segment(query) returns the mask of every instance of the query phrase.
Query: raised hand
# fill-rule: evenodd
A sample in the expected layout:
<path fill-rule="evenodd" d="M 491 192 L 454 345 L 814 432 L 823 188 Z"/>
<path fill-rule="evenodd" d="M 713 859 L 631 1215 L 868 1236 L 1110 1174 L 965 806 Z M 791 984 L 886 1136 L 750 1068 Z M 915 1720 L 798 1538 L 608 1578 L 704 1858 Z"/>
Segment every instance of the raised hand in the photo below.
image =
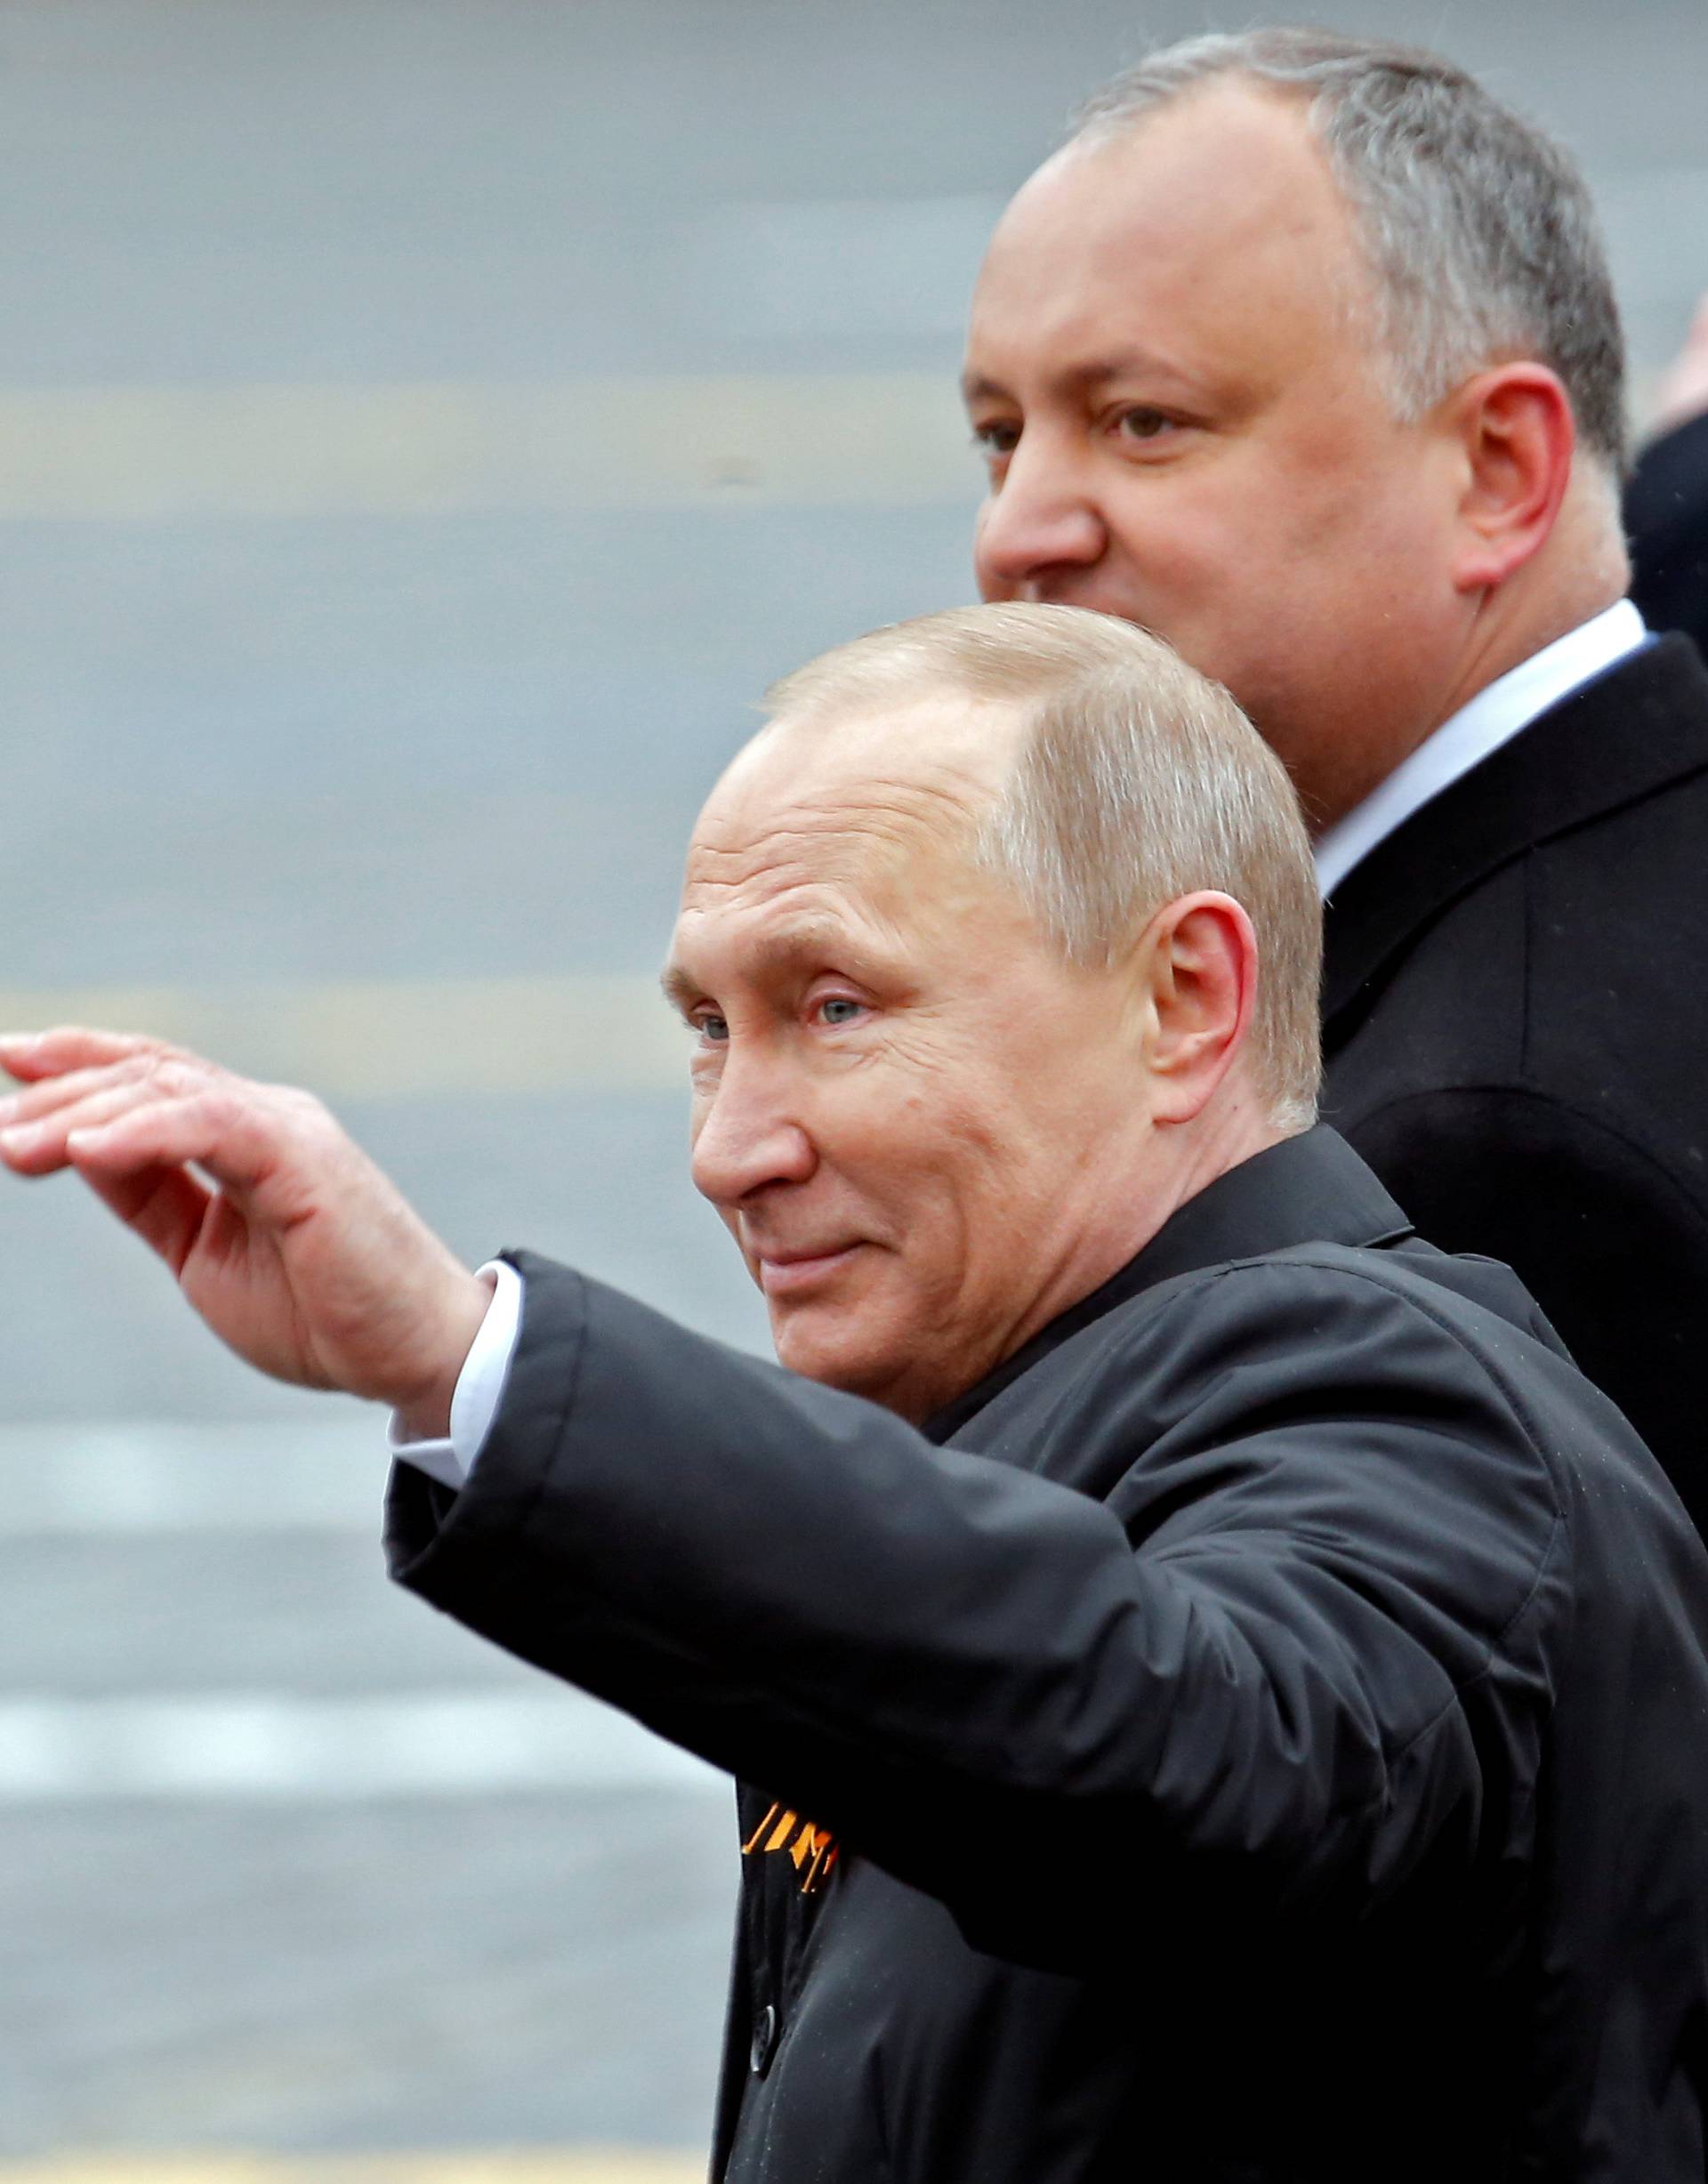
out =
<path fill-rule="evenodd" d="M 21 1176 L 43 1176 L 70 1166 L 172 1269 L 185 1296 L 212 1329 L 249 1363 L 282 1380 L 380 1399 L 402 1411 L 417 1434 L 444 1432 L 455 1379 L 488 1302 L 487 1286 L 457 1261 L 318 1100 L 303 1091 L 249 1082 L 191 1054 L 144 1037 L 69 1028 L 0 1041 L 0 1067 L 28 1088 L 0 1099 L 0 1161 Z"/>

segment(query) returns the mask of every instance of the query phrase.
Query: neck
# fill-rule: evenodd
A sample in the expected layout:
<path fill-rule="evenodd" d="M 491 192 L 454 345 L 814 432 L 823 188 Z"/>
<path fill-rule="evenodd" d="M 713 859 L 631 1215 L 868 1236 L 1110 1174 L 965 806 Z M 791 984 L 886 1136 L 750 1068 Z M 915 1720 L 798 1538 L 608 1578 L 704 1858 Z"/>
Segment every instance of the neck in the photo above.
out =
<path fill-rule="evenodd" d="M 1591 589 L 1583 586 L 1575 595 L 1551 602 L 1548 610 L 1524 617 L 1516 626 L 1491 628 L 1468 652 L 1458 678 L 1422 735 L 1410 746 L 1414 749 L 1482 692 L 1522 665 L 1616 603 L 1624 590 L 1622 586 Z"/>
<path fill-rule="evenodd" d="M 1172 1183 L 1164 1197 L 1152 1204 L 1156 1214 L 1144 1236 L 1125 1256 L 1131 1258 L 1155 1237 L 1179 1209 L 1229 1171 L 1295 1132 L 1277 1126 L 1268 1116 L 1264 1106 L 1244 1084 L 1224 1086 L 1223 1094 L 1189 1126 L 1190 1140 L 1177 1148 Z"/>
<path fill-rule="evenodd" d="M 1322 778 L 1301 783 L 1314 837 L 1349 814 L 1438 729 L 1501 678 L 1615 603 L 1629 587 L 1630 569 L 1617 521 L 1604 506 L 1606 488 L 1597 481 L 1593 496 L 1586 486 L 1581 504 L 1568 504 L 1545 547 L 1506 581 L 1468 601 L 1456 643 L 1434 681 L 1414 689 L 1405 713 L 1392 719 L 1387 734 L 1364 746 L 1328 752 Z"/>
<path fill-rule="evenodd" d="M 1228 1171 L 1292 1133 L 1268 1120 L 1264 1105 L 1243 1079 L 1225 1082 L 1207 1108 L 1188 1124 L 1152 1125 L 1146 1143 L 1125 1179 L 1102 1172 L 1098 1175 L 1096 1205 L 1063 1258 L 1057 1273 L 1008 1334 L 1002 1355 L 1011 1355 L 1049 1323 L 1096 1290 L 1144 1249 L 1183 1205 Z"/>
<path fill-rule="evenodd" d="M 1139 1254 L 1180 1207 L 1229 1170 L 1292 1133 L 1263 1119 L 1262 1105 L 1242 1084 L 1225 1082 L 1210 1106 L 1189 1124 L 1150 1126 L 1131 1161 L 1100 1170 L 1091 1208 L 1064 1206 L 1064 1238 L 1051 1273 L 1011 1320 L 939 1374 L 919 1371 L 917 1358 L 887 1384 L 864 1383 L 850 1388 L 917 1426 L 982 1381 L 1064 1313 L 1099 1289 Z"/>

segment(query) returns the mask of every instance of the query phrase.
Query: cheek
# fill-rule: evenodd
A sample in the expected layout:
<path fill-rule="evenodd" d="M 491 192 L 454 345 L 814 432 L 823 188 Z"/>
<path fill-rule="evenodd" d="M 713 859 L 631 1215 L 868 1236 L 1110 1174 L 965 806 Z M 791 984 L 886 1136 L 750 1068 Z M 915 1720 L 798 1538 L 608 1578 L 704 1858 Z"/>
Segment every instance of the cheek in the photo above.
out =
<path fill-rule="evenodd" d="M 913 1225 L 922 1277 L 930 1262 L 934 1281 L 959 1280 L 962 1271 L 1007 1251 L 1013 1214 L 1031 1201 L 1038 1154 L 1036 1120 L 1019 1100 L 964 1082 L 952 1102 L 939 1092 L 923 1092 L 913 1102 L 906 1122 L 904 1155 L 896 1177 L 915 1211 Z M 1059 1056 L 1037 1057 L 1040 1068 L 1054 1067 Z"/>
<path fill-rule="evenodd" d="M 1401 581 L 1426 557 L 1440 501 L 1440 489 L 1414 434 L 1371 407 L 1371 397 L 1356 386 L 1275 445 L 1265 480 L 1253 482 L 1253 505 L 1270 512 L 1254 546 L 1268 564 L 1296 561 L 1293 584 L 1308 581 L 1313 570 L 1343 578 L 1355 571 L 1366 588 Z"/>
<path fill-rule="evenodd" d="M 885 1027 L 882 1038 L 830 1059 L 815 1073 L 811 1100 L 811 1127 L 821 1156 L 850 1180 L 878 1185 L 890 1174 L 916 1168 L 928 1155 L 928 1142 L 941 1128 L 945 1085 L 955 1084 L 960 1065 L 954 1042 L 942 1037 L 939 1026 L 899 1019 Z"/>
<path fill-rule="evenodd" d="M 827 1119 L 819 1150 L 824 1169 L 838 1197 L 858 1208 L 867 1231 L 884 1239 L 890 1248 L 871 1271 L 887 1289 L 898 1283 L 937 1293 L 953 1282 L 979 1207 L 1001 1194 L 1001 1172 L 1008 1149 L 979 1108 L 947 1090 L 955 1082 L 952 1063 L 922 1075 L 889 1078 L 879 1098 L 849 1102 L 849 1112 Z"/>
<path fill-rule="evenodd" d="M 712 1111 L 716 1088 L 715 1077 L 705 1061 L 697 1055 L 690 1066 L 689 1082 L 688 1142 L 690 1156 L 695 1149 Z"/>
<path fill-rule="evenodd" d="M 838 1188 L 875 1213 L 921 1278 L 942 1279 L 926 1270 L 966 1256 L 973 1237 L 1004 1233 L 1004 1207 L 1029 1203 L 1037 1195 L 1037 1172 L 1053 1158 L 1062 1117 L 1060 1058 L 1068 1025 L 1029 989 L 1008 996 L 1008 1028 L 991 1033 L 985 1012 L 971 1030 L 957 1020 L 899 1031 L 885 1055 L 823 1089 L 815 1108 L 815 1139 L 822 1167 Z"/>
<path fill-rule="evenodd" d="M 1190 618 L 1227 616 L 1232 593 L 1243 593 L 1244 574 L 1250 565 L 1253 530 L 1250 501 L 1245 495 L 1225 492 L 1222 480 L 1204 475 L 1122 476 L 1104 496 L 1104 521 L 1111 546 L 1104 564 L 1107 580 L 1119 585 L 1124 574 L 1132 583 L 1131 608 L 1099 595 L 1096 604 L 1106 608 L 1112 604 L 1168 641 Z"/>
<path fill-rule="evenodd" d="M 1133 495 L 1119 531 L 1123 560 L 1132 574 L 1133 618 L 1169 642 L 1194 666 L 1228 685 L 1248 711 L 1262 711 L 1271 690 L 1289 686 L 1302 661 L 1315 673 L 1339 642 L 1349 598 L 1368 600 L 1373 577 L 1388 558 L 1351 495 L 1325 492 L 1323 480 L 1279 480 L 1270 467 L 1229 460 L 1213 479 L 1188 480 L 1142 503 Z"/>

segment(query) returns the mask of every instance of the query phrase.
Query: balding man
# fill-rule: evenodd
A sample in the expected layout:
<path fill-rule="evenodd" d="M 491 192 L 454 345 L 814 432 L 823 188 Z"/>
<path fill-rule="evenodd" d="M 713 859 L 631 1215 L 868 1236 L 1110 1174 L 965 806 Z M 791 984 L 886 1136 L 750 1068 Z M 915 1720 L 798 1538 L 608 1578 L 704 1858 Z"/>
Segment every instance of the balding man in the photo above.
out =
<path fill-rule="evenodd" d="M 313 1102 L 139 1043 L 76 1032 L 0 1045 L 17 1077 L 0 1151 L 22 1173 L 72 1165 L 170 1261 L 209 1324 L 268 1370 L 389 1401 L 405 1414 L 388 1540 L 399 1578 L 464 1622 L 740 1776 L 744 1880 L 714 2175 L 739 2184 L 1086 2184 L 1102 2179 L 1700 2181 L 1708 2084 L 1708 1555 L 1641 1443 L 1570 1365 L 1505 1269 L 1433 1252 L 1343 1141 L 1313 1126 L 1318 907 L 1308 849 L 1285 775 L 1223 694 L 1122 624 L 1043 606 L 965 610 L 856 642 L 787 681 L 697 825 L 666 980 L 693 1052 L 693 1169 L 766 1296 L 783 1372 L 698 1338 L 570 1270 L 518 1254 L 487 1285 L 453 1261 Z"/>
<path fill-rule="evenodd" d="M 1286 762 L 1304 800 L 1326 900 L 1326 1112 L 1434 1239 L 1512 1262 L 1591 1375 L 1627 1410 L 1708 1527 L 1708 1014 L 1697 999 L 1708 981 L 1708 673 L 1682 639 L 1650 642 L 1631 603 L 1618 500 L 1625 435 L 1622 333 L 1584 188 L 1561 152 L 1446 61 L 1319 30 L 1270 29 L 1197 40 L 1156 53 L 1092 102 L 1078 134 L 1023 188 L 998 230 L 977 289 L 967 352 L 966 398 L 991 471 L 976 555 L 986 597 L 1076 603 L 1149 626 L 1227 686 Z"/>

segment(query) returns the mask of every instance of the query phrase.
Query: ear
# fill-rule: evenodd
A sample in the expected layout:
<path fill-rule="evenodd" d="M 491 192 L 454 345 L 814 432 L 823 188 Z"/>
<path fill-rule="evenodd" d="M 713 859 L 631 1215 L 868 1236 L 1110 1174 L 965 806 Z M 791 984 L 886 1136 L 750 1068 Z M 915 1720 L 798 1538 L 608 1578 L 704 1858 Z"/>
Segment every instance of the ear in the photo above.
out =
<path fill-rule="evenodd" d="M 1552 531 L 1570 480 L 1576 433 L 1569 399 L 1557 375 L 1543 365 L 1525 360 L 1495 367 L 1473 377 L 1453 397 L 1446 422 L 1462 446 L 1466 478 L 1458 512 L 1458 537 L 1453 568 L 1454 588 L 1462 592 L 1494 590 L 1538 552 Z"/>
<path fill-rule="evenodd" d="M 1168 903 L 1153 919 L 1140 944 L 1146 1008 L 1145 1043 L 1153 1118 L 1159 1123 L 1186 1123 L 1197 1117 L 1226 1076 L 1246 1038 L 1256 991 L 1258 953 L 1252 921 L 1238 901 L 1221 892 L 1201 891 Z"/>

